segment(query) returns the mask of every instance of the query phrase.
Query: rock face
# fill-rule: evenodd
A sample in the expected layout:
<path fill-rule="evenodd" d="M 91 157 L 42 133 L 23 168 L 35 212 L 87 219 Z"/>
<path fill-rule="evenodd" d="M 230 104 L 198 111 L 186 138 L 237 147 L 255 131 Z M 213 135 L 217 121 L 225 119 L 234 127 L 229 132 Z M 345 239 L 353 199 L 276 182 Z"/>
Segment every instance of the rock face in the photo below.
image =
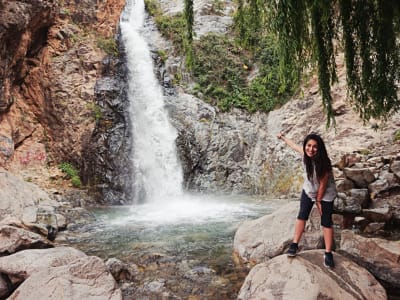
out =
<path fill-rule="evenodd" d="M 304 251 L 294 258 L 289 258 L 283 255 L 273 258 L 267 262 L 256 265 L 250 272 L 243 285 L 238 296 L 239 300 L 284 299 L 303 299 L 307 300 L 320 299 L 387 299 L 385 290 L 379 283 L 370 273 L 353 262 L 337 254 L 334 255 L 336 266 L 332 271 L 323 266 L 323 251 L 319 250 Z"/>

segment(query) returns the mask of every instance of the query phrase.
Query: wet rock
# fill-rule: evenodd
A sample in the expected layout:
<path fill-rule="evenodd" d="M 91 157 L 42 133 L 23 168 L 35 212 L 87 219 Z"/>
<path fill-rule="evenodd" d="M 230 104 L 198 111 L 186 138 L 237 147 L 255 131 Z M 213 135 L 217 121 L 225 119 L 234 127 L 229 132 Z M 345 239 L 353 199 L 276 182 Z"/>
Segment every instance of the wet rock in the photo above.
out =
<path fill-rule="evenodd" d="M 133 281 L 135 277 L 138 273 L 139 271 L 137 266 L 135 265 L 129 265 L 116 258 L 109 258 L 105 263 L 108 269 L 113 276 L 116 281 L 119 282 L 129 281 Z"/>

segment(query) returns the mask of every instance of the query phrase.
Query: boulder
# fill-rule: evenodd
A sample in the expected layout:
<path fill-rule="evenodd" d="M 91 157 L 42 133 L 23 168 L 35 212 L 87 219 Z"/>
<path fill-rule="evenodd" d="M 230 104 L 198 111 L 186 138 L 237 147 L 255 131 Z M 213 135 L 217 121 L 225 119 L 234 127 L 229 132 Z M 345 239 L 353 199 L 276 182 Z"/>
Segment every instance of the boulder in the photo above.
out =
<path fill-rule="evenodd" d="M 294 227 L 299 208 L 299 201 L 293 201 L 285 205 L 275 212 L 258 219 L 244 222 L 237 230 L 234 239 L 234 253 L 239 256 L 243 262 L 258 263 L 279 255 L 285 252 L 292 241 L 294 232 Z M 320 228 L 320 217 L 316 209 L 314 208 L 306 225 L 305 231 L 299 245 L 299 249 L 314 249 L 323 247 L 322 231 Z"/>
<path fill-rule="evenodd" d="M 11 295 L 8 300 L 31 299 L 66 299 L 64 300 L 98 299 L 119 300 L 123 298 L 121 292 L 117 287 L 116 283 L 112 276 L 108 271 L 104 263 L 100 258 L 94 256 L 82 257 L 68 264 L 55 267 L 40 268 L 39 270 L 29 276 Z"/>
<path fill-rule="evenodd" d="M 305 300 L 324 299 L 372 299 L 376 300 L 381 299 L 387 299 L 385 290 L 377 280 L 366 270 L 350 260 L 336 253 L 334 255 L 335 265 L 335 269 L 329 269 L 323 266 L 323 251 L 319 250 L 303 251 L 294 258 L 289 258 L 285 255 L 278 256 L 266 262 L 258 264 L 251 270 L 242 286 L 237 299 L 243 300 L 280 299 L 301 299 Z"/>
<path fill-rule="evenodd" d="M 116 287 L 116 283 L 103 261 L 99 258 L 93 256 L 89 257 L 81 251 L 70 247 L 56 247 L 58 248 L 25 250 L 8 256 L 0 257 L 0 273 L 12 279 L 15 291 L 6 299 L 56 299 L 75 300 L 86 299 L 122 299 L 120 290 Z"/>
<path fill-rule="evenodd" d="M 41 249 L 32 249 L 20 251 L 12 255 L 0 257 L 0 273 L 18 276 L 24 279 L 40 271 L 40 269 L 66 265 L 82 257 L 86 256 L 85 252 L 69 247 L 55 247 L 57 248 Z"/>
<path fill-rule="evenodd" d="M 362 214 L 364 217 L 372 222 L 385 222 L 389 221 L 392 217 L 393 214 L 390 207 L 389 206 L 385 206 L 385 207 L 369 209 L 364 209 L 362 210 Z"/>
<path fill-rule="evenodd" d="M 54 214 L 55 208 L 61 205 L 56 201 L 51 199 L 47 193 L 34 184 L 24 181 L 18 177 L 6 171 L 2 171 L 0 174 L 0 220 L 11 215 L 16 217 L 26 224 L 37 222 L 40 214 L 46 213 L 47 215 Z"/>
<path fill-rule="evenodd" d="M 369 184 L 375 180 L 375 176 L 369 168 L 344 168 L 344 173 L 346 177 L 352 180 L 358 188 L 367 188 Z"/>
<path fill-rule="evenodd" d="M 361 213 L 363 207 L 366 207 L 369 199 L 369 194 L 367 189 L 352 189 L 344 193 L 338 193 L 336 200 L 334 202 L 334 207 L 336 212 L 343 213 L 350 213 L 357 214 Z"/>
<path fill-rule="evenodd" d="M 35 233 L 19 228 L 11 226 L 5 225 L 0 225 L 0 255 L 11 254 L 21 250 L 35 248 L 40 249 L 54 247 L 49 241 L 45 239 L 41 236 Z"/>
<path fill-rule="evenodd" d="M 340 249 L 360 265 L 367 269 L 377 278 L 382 281 L 387 283 L 392 286 L 400 289 L 400 267 L 399 263 L 400 259 L 400 241 L 391 241 L 379 238 L 367 238 L 345 229 L 341 234 L 341 240 Z"/>

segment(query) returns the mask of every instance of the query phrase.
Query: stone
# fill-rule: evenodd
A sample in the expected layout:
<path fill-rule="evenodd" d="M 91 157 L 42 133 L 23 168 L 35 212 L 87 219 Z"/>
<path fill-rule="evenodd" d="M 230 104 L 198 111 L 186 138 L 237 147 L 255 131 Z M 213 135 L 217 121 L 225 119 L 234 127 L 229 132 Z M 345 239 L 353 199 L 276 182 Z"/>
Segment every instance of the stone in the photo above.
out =
<path fill-rule="evenodd" d="M 51 243 L 38 234 L 19 228 L 13 226 L 5 225 L 0 225 L 0 255 L 11 254 L 21 250 L 30 249 L 39 249 L 55 247 Z"/>
<path fill-rule="evenodd" d="M 354 188 L 354 182 L 346 178 L 345 179 L 341 179 L 336 181 L 337 191 L 338 193 L 341 192 L 343 193 Z"/>
<path fill-rule="evenodd" d="M 138 267 L 135 265 L 129 265 L 116 258 L 109 258 L 105 263 L 108 269 L 113 276 L 116 281 L 119 282 L 130 281 L 134 281 L 135 276 L 139 273 Z"/>
<path fill-rule="evenodd" d="M 336 200 L 334 202 L 334 208 L 336 212 L 343 213 L 348 213 L 357 214 L 361 213 L 363 207 L 366 207 L 369 199 L 369 194 L 367 189 L 352 189 L 346 193 L 338 193 Z"/>
<path fill-rule="evenodd" d="M 287 250 L 293 238 L 294 230 L 294 226 L 299 208 L 299 201 L 292 201 L 282 207 L 273 213 L 255 220 L 246 221 L 240 225 L 235 234 L 233 246 L 235 254 L 245 263 L 253 264 L 261 262 L 282 254 Z M 315 208 L 311 214 L 310 218 L 306 225 L 305 231 L 298 247 L 303 250 L 308 249 L 314 249 L 323 247 L 322 231 L 320 227 L 320 216 Z"/>
<path fill-rule="evenodd" d="M 398 160 L 393 161 L 390 165 L 390 170 L 400 181 L 400 161 Z"/>
<path fill-rule="evenodd" d="M 241 288 L 238 296 L 238 300 L 272 299 L 302 299 L 306 300 L 323 299 L 375 299 L 387 299 L 386 292 L 380 283 L 366 270 L 350 260 L 334 252 L 335 269 L 327 269 L 323 264 L 323 250 L 312 250 L 299 253 L 295 258 L 289 258 L 285 255 L 278 256 L 266 262 L 259 264 L 252 268 L 245 280 Z"/>
<path fill-rule="evenodd" d="M 399 263 L 400 259 L 400 242 L 387 240 L 380 238 L 370 238 L 359 235 L 349 230 L 342 230 L 340 248 L 343 251 L 353 260 L 370 271 L 375 277 L 393 287 L 400 288 L 400 267 Z"/>
<path fill-rule="evenodd" d="M 93 256 L 87 256 L 74 260 L 68 264 L 56 266 L 50 266 L 46 268 L 42 267 L 32 274 L 18 287 L 8 299 L 12 300 L 35 299 L 49 299 L 50 295 L 52 299 L 67 299 L 76 300 L 83 299 L 94 300 L 98 299 L 121 300 L 122 296 L 121 292 L 117 286 L 116 282 L 108 271 L 104 263 L 100 258 Z"/>
<path fill-rule="evenodd" d="M 390 207 L 389 206 L 385 206 L 385 207 L 370 209 L 363 209 L 362 211 L 362 215 L 367 219 L 372 222 L 385 222 L 389 221 L 392 217 L 392 212 Z"/>
<path fill-rule="evenodd" d="M 369 184 L 375 180 L 375 176 L 369 168 L 344 168 L 344 173 L 346 177 L 353 181 L 358 188 L 367 188 Z"/>
<path fill-rule="evenodd" d="M 370 233 L 374 234 L 378 233 L 385 228 L 385 223 L 383 222 L 373 222 L 371 223 L 370 223 L 365 227 L 363 232 L 366 233 Z"/>

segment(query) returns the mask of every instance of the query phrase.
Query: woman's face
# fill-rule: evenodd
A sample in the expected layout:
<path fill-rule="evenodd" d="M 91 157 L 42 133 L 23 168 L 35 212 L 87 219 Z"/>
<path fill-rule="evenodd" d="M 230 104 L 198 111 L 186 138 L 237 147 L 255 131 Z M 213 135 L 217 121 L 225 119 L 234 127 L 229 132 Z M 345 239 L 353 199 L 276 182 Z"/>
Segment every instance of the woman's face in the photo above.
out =
<path fill-rule="evenodd" d="M 308 157 L 313 158 L 315 157 L 318 151 L 318 144 L 316 140 L 311 139 L 307 141 L 305 147 L 305 153 Z"/>

